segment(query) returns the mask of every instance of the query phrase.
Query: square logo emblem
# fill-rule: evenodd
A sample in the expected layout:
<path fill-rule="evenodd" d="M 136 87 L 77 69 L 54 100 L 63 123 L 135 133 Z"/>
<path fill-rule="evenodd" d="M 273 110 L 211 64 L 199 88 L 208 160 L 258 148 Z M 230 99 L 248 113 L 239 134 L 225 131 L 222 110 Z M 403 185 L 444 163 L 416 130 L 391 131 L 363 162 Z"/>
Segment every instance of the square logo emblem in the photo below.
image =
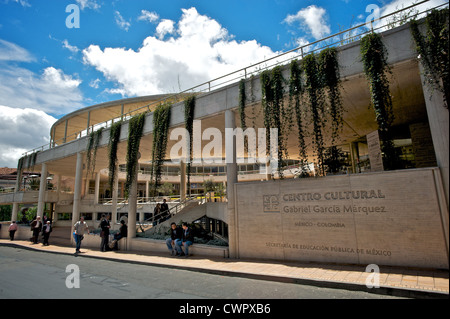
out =
<path fill-rule="evenodd" d="M 279 195 L 263 195 L 263 211 L 266 213 L 278 213 L 280 212 L 279 203 Z"/>

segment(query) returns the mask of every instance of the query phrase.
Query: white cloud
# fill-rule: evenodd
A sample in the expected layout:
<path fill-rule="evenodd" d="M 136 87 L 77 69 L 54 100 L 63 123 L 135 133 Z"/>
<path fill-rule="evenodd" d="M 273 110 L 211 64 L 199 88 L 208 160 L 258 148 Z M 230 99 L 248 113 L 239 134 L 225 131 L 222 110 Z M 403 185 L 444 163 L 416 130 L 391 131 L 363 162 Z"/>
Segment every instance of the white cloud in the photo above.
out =
<path fill-rule="evenodd" d="M 33 56 L 25 49 L 15 44 L 5 40 L 0 39 L 0 62 L 3 61 L 10 61 L 27 62 L 31 62 L 35 60 Z"/>
<path fill-rule="evenodd" d="M 0 104 L 0 114 L 3 114 L 0 118 L 0 150 L 0 167 L 9 167 L 13 168 L 17 167 L 18 160 L 24 152 L 28 151 L 38 146 L 41 146 L 49 143 L 50 129 L 56 119 L 42 111 L 28 108 L 22 109 L 5 106 Z"/>
<path fill-rule="evenodd" d="M 139 21 L 145 21 L 152 22 L 152 23 L 157 21 L 159 19 L 159 15 L 155 12 L 150 12 L 146 10 L 142 10 L 141 13 L 141 14 L 138 18 Z"/>
<path fill-rule="evenodd" d="M 20 67 L 0 64 L 0 104 L 7 105 L 11 107 L 24 108 L 38 108 L 48 113 L 63 114 L 81 107 L 82 95 L 79 89 L 81 81 L 75 77 L 65 74 L 62 70 L 51 67 L 44 69 L 42 73 L 38 75 L 31 71 Z"/>
<path fill-rule="evenodd" d="M 163 19 L 158 25 L 156 29 L 156 34 L 157 34 L 159 39 L 163 39 L 166 34 L 173 34 L 175 30 L 175 22 L 171 20 L 165 19 Z"/>
<path fill-rule="evenodd" d="M 156 36 L 150 36 L 145 39 L 141 47 L 137 50 L 122 48 L 106 48 L 102 49 L 97 45 L 91 45 L 83 51 L 83 59 L 85 64 L 95 67 L 98 71 L 102 72 L 107 79 L 116 83 L 117 87 L 111 88 L 108 92 L 131 96 L 178 92 L 255 63 L 276 55 L 270 48 L 261 45 L 254 40 L 237 42 L 228 33 L 217 21 L 206 16 L 199 14 L 195 8 L 182 9 L 182 15 L 178 23 L 162 22 L 158 25 Z M 168 34 L 172 35 L 163 39 Z"/>
<path fill-rule="evenodd" d="M 86 8 L 96 10 L 100 8 L 101 6 L 102 5 L 98 4 L 96 0 L 76 0 L 76 1 L 81 8 L 81 10 L 84 10 Z"/>
<path fill-rule="evenodd" d="M 125 20 L 122 16 L 119 11 L 115 11 L 115 21 L 118 26 L 122 29 L 128 32 L 129 28 L 130 28 L 131 24 L 130 22 Z"/>
<path fill-rule="evenodd" d="M 293 15 L 289 15 L 285 18 L 284 22 L 290 25 L 293 25 L 297 23 L 303 28 L 306 28 L 309 33 L 317 40 L 329 35 L 331 31 L 330 27 L 327 23 L 326 18 L 326 9 L 312 5 L 306 8 L 302 9 Z"/>
<path fill-rule="evenodd" d="M 67 49 L 73 53 L 75 53 L 79 52 L 79 48 L 78 48 L 75 46 L 73 46 L 69 44 L 67 39 L 66 39 L 62 41 L 63 47 Z"/>
<path fill-rule="evenodd" d="M 15 2 L 23 6 L 24 7 L 31 7 L 31 4 L 27 1 L 29 0 L 12 0 Z"/>

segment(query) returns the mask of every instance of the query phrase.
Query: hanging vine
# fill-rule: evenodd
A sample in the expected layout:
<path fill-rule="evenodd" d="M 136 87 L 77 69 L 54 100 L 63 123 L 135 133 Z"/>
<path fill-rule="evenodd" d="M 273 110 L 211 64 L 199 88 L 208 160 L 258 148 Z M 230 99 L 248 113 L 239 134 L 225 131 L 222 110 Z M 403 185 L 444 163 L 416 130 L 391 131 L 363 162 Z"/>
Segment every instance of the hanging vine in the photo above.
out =
<path fill-rule="evenodd" d="M 324 115 L 324 107 L 325 103 L 323 87 L 318 63 L 315 54 L 308 54 L 302 61 L 302 66 L 305 73 L 305 88 L 308 98 L 309 107 L 312 119 L 313 127 L 313 143 L 315 147 L 315 153 L 317 157 L 319 170 L 322 174 L 324 173 L 323 169 L 324 143 L 323 137 Z"/>
<path fill-rule="evenodd" d="M 369 83 L 369 87 L 371 95 L 371 102 L 375 112 L 381 143 L 381 149 L 384 154 L 383 163 L 386 170 L 395 169 L 397 161 L 393 142 L 391 129 L 394 118 L 392 102 L 389 85 L 388 75 L 390 71 L 387 61 L 387 51 L 379 35 L 375 33 L 371 33 L 362 38 L 361 43 L 361 53 L 364 70 Z"/>
<path fill-rule="evenodd" d="M 449 87 L 450 82 L 449 75 L 449 8 L 439 10 L 432 10 L 430 14 L 425 18 L 426 33 L 424 37 L 419 30 L 418 22 L 414 20 L 411 23 L 411 32 L 416 44 L 416 50 L 420 56 L 424 70 L 425 81 L 429 84 L 431 89 L 435 89 L 441 92 L 444 97 L 444 105 L 448 110 L 448 103 L 450 98 Z"/>
<path fill-rule="evenodd" d="M 114 186 L 116 175 L 116 171 L 118 162 L 117 155 L 118 145 L 120 138 L 121 129 L 122 125 L 122 121 L 120 121 L 115 123 L 111 126 L 108 146 L 109 168 L 109 185 L 112 193 L 114 190 Z"/>
<path fill-rule="evenodd" d="M 189 137 L 187 148 L 188 149 L 187 160 L 186 172 L 187 176 L 187 194 L 191 194 L 191 185 L 190 180 L 192 164 L 193 156 L 193 127 L 194 115 L 196 103 L 196 98 L 194 94 L 186 99 L 184 103 L 185 109 L 184 117 L 185 121 L 185 128 L 188 133 L 188 139 Z"/>
<path fill-rule="evenodd" d="M 289 96 L 289 108 L 291 112 L 295 112 L 295 115 L 298 133 L 298 143 L 300 163 L 302 169 L 307 163 L 306 144 L 305 140 L 304 123 L 304 116 L 303 112 L 301 108 L 301 103 L 300 99 L 303 92 L 300 63 L 296 60 L 293 60 L 290 64 Z"/>
<path fill-rule="evenodd" d="M 153 114 L 153 124 L 154 126 L 153 131 L 152 166 L 152 177 L 155 196 L 157 191 L 157 190 L 161 185 L 161 176 L 162 168 L 165 159 L 168 140 L 170 122 L 171 110 L 172 104 L 168 103 L 158 105 Z"/>
<path fill-rule="evenodd" d="M 239 100 L 238 109 L 240 117 L 240 122 L 242 130 L 245 131 L 247 127 L 246 124 L 246 119 L 245 108 L 247 97 L 246 99 L 245 83 L 245 79 L 241 79 L 239 83 Z M 245 152 L 246 151 L 248 151 L 248 140 L 245 136 L 244 145 Z"/>
<path fill-rule="evenodd" d="M 336 48 L 328 48 L 320 52 L 318 60 L 323 85 L 328 97 L 329 111 L 332 122 L 332 145 L 335 145 L 339 135 L 342 131 L 343 125 L 343 105 L 340 91 L 341 89 L 341 83 L 338 60 L 337 59 L 337 52 Z"/>
<path fill-rule="evenodd" d="M 127 174 L 125 188 L 125 195 L 128 199 L 131 186 L 133 181 L 136 177 L 137 173 L 137 169 L 139 154 L 140 141 L 142 137 L 147 112 L 145 112 L 140 114 L 136 115 L 130 119 L 129 123 L 128 134 L 128 140 L 126 160 L 127 164 L 126 166 L 127 170 Z"/>
<path fill-rule="evenodd" d="M 262 105 L 264 116 L 264 123 L 266 130 L 266 152 L 270 157 L 271 153 L 270 147 L 271 137 L 270 129 L 278 129 L 278 150 L 277 154 L 278 160 L 278 165 L 277 169 L 280 179 L 284 178 L 282 169 L 283 161 L 287 154 L 286 139 L 284 137 L 286 129 L 286 122 L 282 121 L 287 118 L 284 108 L 284 86 L 283 88 L 284 80 L 282 73 L 281 66 L 277 66 L 270 71 L 265 71 L 261 73 Z"/>
<path fill-rule="evenodd" d="M 102 127 L 95 132 L 91 132 L 89 138 L 87 148 L 87 169 L 86 176 L 88 176 L 90 172 L 93 174 L 95 170 L 95 166 L 96 158 L 97 151 L 104 128 Z"/>

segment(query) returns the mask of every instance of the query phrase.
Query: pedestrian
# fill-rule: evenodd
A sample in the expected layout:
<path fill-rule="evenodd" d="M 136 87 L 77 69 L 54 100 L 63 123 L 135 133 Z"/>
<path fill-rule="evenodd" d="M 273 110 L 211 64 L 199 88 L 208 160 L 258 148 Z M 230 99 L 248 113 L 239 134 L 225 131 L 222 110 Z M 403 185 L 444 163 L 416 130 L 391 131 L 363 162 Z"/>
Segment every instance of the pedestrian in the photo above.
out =
<path fill-rule="evenodd" d="M 169 208 L 167 202 L 166 204 L 166 199 L 163 199 L 163 203 L 161 205 L 161 216 L 162 218 L 161 223 L 169 218 Z"/>
<path fill-rule="evenodd" d="M 38 215 L 34 221 L 33 219 L 33 221 L 30 226 L 31 226 L 31 230 L 33 233 L 32 240 L 34 245 L 38 243 L 39 232 L 40 233 L 42 229 L 42 224 L 40 215 L 39 217 Z"/>
<path fill-rule="evenodd" d="M 154 209 L 153 217 L 154 223 L 153 221 L 153 226 L 156 226 L 157 225 L 160 218 L 161 218 L 160 214 L 161 210 L 161 206 L 158 202 L 156 206 Z"/>
<path fill-rule="evenodd" d="M 121 224 L 121 228 L 120 226 L 119 232 L 114 235 L 114 240 L 110 245 L 109 247 L 112 249 L 117 251 L 118 249 L 118 241 L 125 237 L 127 237 L 127 226 L 124 219 L 120 221 Z"/>
<path fill-rule="evenodd" d="M 44 225 L 42 230 L 43 236 L 43 244 L 44 246 L 48 246 L 49 244 L 49 238 L 51 231 L 52 233 L 52 228 L 51 223 L 48 219 L 45 225 L 44 223 Z"/>
<path fill-rule="evenodd" d="M 176 225 L 176 223 L 172 222 L 171 224 L 171 228 L 170 233 L 171 237 L 166 239 L 166 244 L 172 256 L 174 255 L 178 256 L 182 253 L 181 248 L 176 248 L 179 247 L 180 243 L 177 246 L 177 241 L 182 241 L 183 232 L 182 228 Z"/>
<path fill-rule="evenodd" d="M 177 251 L 181 251 L 181 252 L 180 256 L 184 256 L 188 257 L 189 255 L 189 246 L 193 245 L 194 239 L 193 233 L 191 228 L 189 227 L 187 223 L 183 223 L 182 226 L 183 230 L 182 235 L 182 240 L 176 243 Z M 181 246 L 185 246 L 184 254 L 181 247 Z"/>
<path fill-rule="evenodd" d="M 11 242 L 12 240 L 13 242 L 15 233 L 17 231 L 18 227 L 15 221 L 12 221 L 12 222 L 9 227 L 8 229 Z"/>
<path fill-rule="evenodd" d="M 89 235 L 89 229 L 87 224 L 84 220 L 84 219 L 83 215 L 78 222 L 74 225 L 74 236 L 76 244 L 76 252 L 74 253 L 80 253 L 81 242 L 84 236 L 85 230 Z"/>
<path fill-rule="evenodd" d="M 101 239 L 102 237 L 101 244 L 101 248 L 100 246 L 101 252 L 105 252 L 108 248 L 109 237 L 110 233 L 110 227 L 109 214 L 105 215 L 104 213 L 102 216 L 101 224 L 100 222 L 101 234 Z"/>

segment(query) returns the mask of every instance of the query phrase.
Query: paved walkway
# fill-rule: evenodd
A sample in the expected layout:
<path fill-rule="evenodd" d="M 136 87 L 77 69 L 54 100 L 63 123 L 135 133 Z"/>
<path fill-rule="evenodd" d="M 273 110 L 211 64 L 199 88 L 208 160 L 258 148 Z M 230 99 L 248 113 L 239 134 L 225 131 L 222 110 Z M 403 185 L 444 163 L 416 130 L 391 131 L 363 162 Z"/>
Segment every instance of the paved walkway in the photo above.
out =
<path fill-rule="evenodd" d="M 129 262 L 181 269 L 215 274 L 284 282 L 354 290 L 359 290 L 376 293 L 417 298 L 449 298 L 449 270 L 432 270 L 392 267 L 380 267 L 379 282 L 381 288 L 367 288 L 366 281 L 368 277 L 375 275 L 366 271 L 366 267 L 359 265 L 345 265 L 314 263 L 286 262 L 215 258 L 192 256 L 188 258 L 176 257 L 148 252 L 132 252 L 126 251 L 112 252 L 102 252 L 82 247 L 81 252 L 78 256 L 93 258 L 100 258 L 123 262 Z M 34 245 L 27 241 L 11 241 L 0 238 L 0 245 L 12 245 L 18 247 L 40 251 L 73 255 L 75 251 L 73 247 L 53 245 L 47 246 L 40 244 Z"/>

